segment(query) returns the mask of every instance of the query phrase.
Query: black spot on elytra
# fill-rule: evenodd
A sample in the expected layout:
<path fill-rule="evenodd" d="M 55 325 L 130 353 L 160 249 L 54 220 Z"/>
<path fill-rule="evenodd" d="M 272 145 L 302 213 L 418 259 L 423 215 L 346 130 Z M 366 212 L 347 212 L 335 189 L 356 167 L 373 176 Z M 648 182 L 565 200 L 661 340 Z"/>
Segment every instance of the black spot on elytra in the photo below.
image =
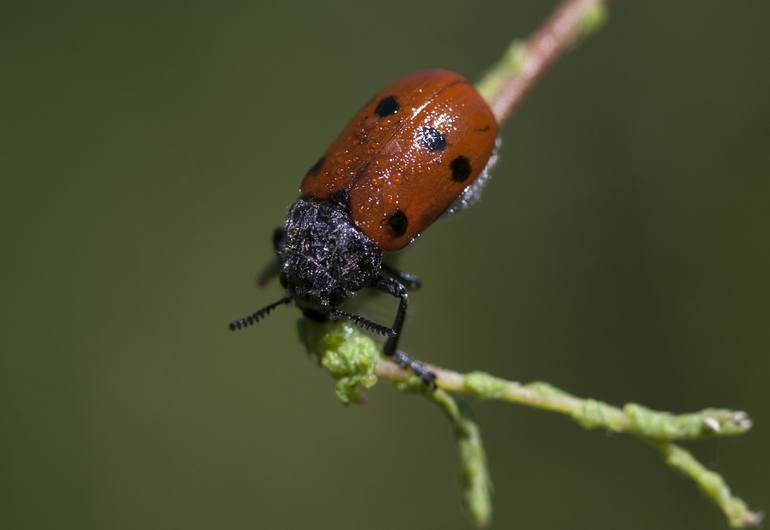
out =
<path fill-rule="evenodd" d="M 403 235 L 406 231 L 408 225 L 408 221 L 406 215 L 398 208 L 388 219 L 388 224 L 390 228 L 395 236 L 399 236 Z"/>
<path fill-rule="evenodd" d="M 323 166 L 325 162 L 325 156 L 321 156 L 318 160 L 307 172 L 307 174 L 312 175 L 317 174 Z"/>
<path fill-rule="evenodd" d="M 395 113 L 400 109 L 399 105 L 395 96 L 389 96 L 382 99 L 377 105 L 375 109 L 375 113 L 380 117 L 385 117 Z"/>
<path fill-rule="evenodd" d="M 467 157 L 461 155 L 452 160 L 450 167 L 452 174 L 452 178 L 454 181 L 461 182 L 467 179 L 470 175 L 472 170 L 470 162 Z"/>
<path fill-rule="evenodd" d="M 347 211 L 350 211 L 350 197 L 349 193 L 345 190 L 339 190 L 329 195 L 329 201 L 337 204 Z"/>
<path fill-rule="evenodd" d="M 425 126 L 418 129 L 418 140 L 422 146 L 432 152 L 444 151 L 447 147 L 447 142 L 445 136 L 439 131 L 433 127 Z"/>

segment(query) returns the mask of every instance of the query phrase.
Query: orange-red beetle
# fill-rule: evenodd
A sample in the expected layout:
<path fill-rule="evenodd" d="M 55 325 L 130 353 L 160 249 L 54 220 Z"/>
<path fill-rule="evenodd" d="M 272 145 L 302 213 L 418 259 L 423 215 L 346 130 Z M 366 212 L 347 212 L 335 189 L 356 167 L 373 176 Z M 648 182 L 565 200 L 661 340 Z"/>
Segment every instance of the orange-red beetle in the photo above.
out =
<path fill-rule="evenodd" d="M 301 188 L 302 195 L 290 208 L 284 227 L 276 230 L 274 236 L 276 259 L 270 270 L 279 275 L 287 294 L 284 298 L 230 324 L 230 329 L 235 330 L 257 322 L 277 306 L 294 301 L 307 316 L 320 320 L 346 318 L 368 329 L 388 336 L 383 352 L 410 368 L 428 384 L 434 383 L 435 375 L 396 349 L 407 309 L 407 287 L 418 287 L 419 281 L 415 276 L 397 271 L 383 262 L 383 252 L 400 250 L 442 215 L 463 209 L 477 200 L 495 157 L 498 125 L 487 104 L 470 83 L 457 73 L 444 70 L 426 70 L 414 73 L 388 86 L 356 115 L 333 144 L 305 175 Z M 367 287 L 378 289 L 399 298 L 399 307 L 393 327 L 386 327 L 340 309 L 341 304 L 358 291 Z"/>

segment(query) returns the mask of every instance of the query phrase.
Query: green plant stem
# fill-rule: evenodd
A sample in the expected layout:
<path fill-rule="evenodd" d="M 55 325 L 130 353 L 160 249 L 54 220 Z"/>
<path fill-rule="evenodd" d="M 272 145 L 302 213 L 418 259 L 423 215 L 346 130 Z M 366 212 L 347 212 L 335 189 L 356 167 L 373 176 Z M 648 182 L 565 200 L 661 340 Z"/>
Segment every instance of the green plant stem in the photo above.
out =
<path fill-rule="evenodd" d="M 762 515 L 749 509 L 744 501 L 732 494 L 729 487 L 720 475 L 706 468 L 687 451 L 673 442 L 744 434 L 753 424 L 745 412 L 711 408 L 693 413 L 683 414 L 655 411 L 638 404 L 629 403 L 620 408 L 597 400 L 577 397 L 546 383 L 538 382 L 523 384 L 479 372 L 465 374 L 434 366 L 427 366 L 436 373 L 437 392 L 428 392 L 416 376 L 388 359 L 382 358 L 379 347 L 371 338 L 345 320 L 320 324 L 302 320 L 300 324 L 300 336 L 309 351 L 337 382 L 337 396 L 345 403 L 360 401 L 360 387 L 372 387 L 378 379 L 389 379 L 402 391 L 419 391 L 435 401 L 453 422 L 460 449 L 466 484 L 466 504 L 477 523 L 488 521 L 491 510 L 486 463 L 478 427 L 459 412 L 449 393 L 464 394 L 480 399 L 493 399 L 564 414 L 586 429 L 600 429 L 632 435 L 650 445 L 660 452 L 667 464 L 693 480 L 707 497 L 719 507 L 732 527 L 745 527 L 760 524 Z"/>
<path fill-rule="evenodd" d="M 762 521 L 764 515 L 760 512 L 752 512 L 743 500 L 733 495 L 729 487 L 721 475 L 706 468 L 688 451 L 676 444 L 664 442 L 650 442 L 662 455 L 668 465 L 694 480 L 704 494 L 719 506 L 731 526 L 737 528 L 752 526 L 758 526 Z"/>
<path fill-rule="evenodd" d="M 441 389 L 430 390 L 420 381 L 416 379 L 406 379 L 397 384 L 397 388 L 403 392 L 411 392 L 423 394 L 439 407 L 452 424 L 460 458 L 464 493 L 465 504 L 473 520 L 477 526 L 482 528 L 488 526 L 491 521 L 492 511 L 491 494 L 492 486 L 479 427 L 469 414 L 469 408 L 451 393 Z"/>
<path fill-rule="evenodd" d="M 440 389 L 469 395 L 482 399 L 494 399 L 565 414 L 587 429 L 597 428 L 630 434 L 648 443 L 662 454 L 667 464 L 691 478 L 708 497 L 721 509 L 732 527 L 745 527 L 759 524 L 763 518 L 760 513 L 751 511 L 743 500 L 733 495 L 722 476 L 706 468 L 687 451 L 671 441 L 690 440 L 708 437 L 738 435 L 747 432 L 753 424 L 746 412 L 710 408 L 694 413 L 677 415 L 666 412 L 655 411 L 634 403 L 627 404 L 621 409 L 600 401 L 576 397 L 546 383 L 538 382 L 525 384 L 509 381 L 480 372 L 464 374 L 428 365 L 437 375 L 437 385 Z M 381 358 L 373 371 L 378 377 L 396 382 L 416 380 L 413 375 L 391 361 Z"/>
<path fill-rule="evenodd" d="M 615 432 L 623 432 L 650 440 L 669 441 L 691 440 L 711 436 L 725 436 L 743 434 L 751 428 L 751 420 L 745 412 L 710 408 L 696 413 L 677 415 L 652 410 L 635 403 L 628 403 L 621 409 L 597 400 L 578 398 L 549 384 L 541 382 L 523 384 L 499 378 L 482 372 L 460 373 L 428 365 L 437 375 L 437 386 L 448 391 L 467 394 L 480 399 L 494 399 L 520 404 L 539 409 L 562 413 L 569 416 L 585 428 L 600 428 Z M 374 370 L 376 376 L 398 382 L 409 378 L 413 375 L 388 359 L 380 359 Z"/>

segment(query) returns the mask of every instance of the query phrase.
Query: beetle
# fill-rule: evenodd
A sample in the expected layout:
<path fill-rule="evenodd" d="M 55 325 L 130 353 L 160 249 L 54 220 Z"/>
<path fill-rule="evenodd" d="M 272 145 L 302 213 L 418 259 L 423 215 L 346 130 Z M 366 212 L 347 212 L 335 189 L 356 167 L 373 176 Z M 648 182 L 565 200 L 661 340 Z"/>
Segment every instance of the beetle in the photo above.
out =
<path fill-rule="evenodd" d="M 285 291 L 283 298 L 229 324 L 232 331 L 257 323 L 278 306 L 294 302 L 307 317 L 317 320 L 348 319 L 366 329 L 387 336 L 383 353 L 416 374 L 428 385 L 434 385 L 435 374 L 397 349 L 406 316 L 408 301 L 407 289 L 420 287 L 417 276 L 398 271 L 383 261 L 383 254 L 403 249 L 439 217 L 459 211 L 478 201 L 496 157 L 499 125 L 488 105 L 472 85 L 459 74 L 445 70 L 422 70 L 407 76 L 387 86 L 357 113 L 332 145 L 306 173 L 302 182 L 300 198 L 290 206 L 284 226 L 275 230 L 272 240 L 276 258 L 262 278 L 262 284 L 277 274 Z M 342 309 L 343 303 L 363 288 L 373 288 L 398 298 L 399 306 L 392 326 L 388 327 Z"/>

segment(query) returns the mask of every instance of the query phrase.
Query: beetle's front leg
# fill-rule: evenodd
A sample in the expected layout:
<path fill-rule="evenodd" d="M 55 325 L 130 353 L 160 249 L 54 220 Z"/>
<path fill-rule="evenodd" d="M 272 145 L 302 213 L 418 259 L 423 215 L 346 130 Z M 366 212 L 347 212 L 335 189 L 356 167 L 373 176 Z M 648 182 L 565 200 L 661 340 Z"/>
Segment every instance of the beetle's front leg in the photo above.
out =
<path fill-rule="evenodd" d="M 408 297 L 405 286 L 395 279 L 386 277 L 380 277 L 372 287 L 399 298 L 399 305 L 394 323 L 392 327 L 395 332 L 394 335 L 388 338 L 383 349 L 384 355 L 390 357 L 400 365 L 411 370 L 429 387 L 434 387 L 435 383 L 436 375 L 422 364 L 413 360 L 407 355 L 397 349 L 405 318 L 408 304 Z"/>

